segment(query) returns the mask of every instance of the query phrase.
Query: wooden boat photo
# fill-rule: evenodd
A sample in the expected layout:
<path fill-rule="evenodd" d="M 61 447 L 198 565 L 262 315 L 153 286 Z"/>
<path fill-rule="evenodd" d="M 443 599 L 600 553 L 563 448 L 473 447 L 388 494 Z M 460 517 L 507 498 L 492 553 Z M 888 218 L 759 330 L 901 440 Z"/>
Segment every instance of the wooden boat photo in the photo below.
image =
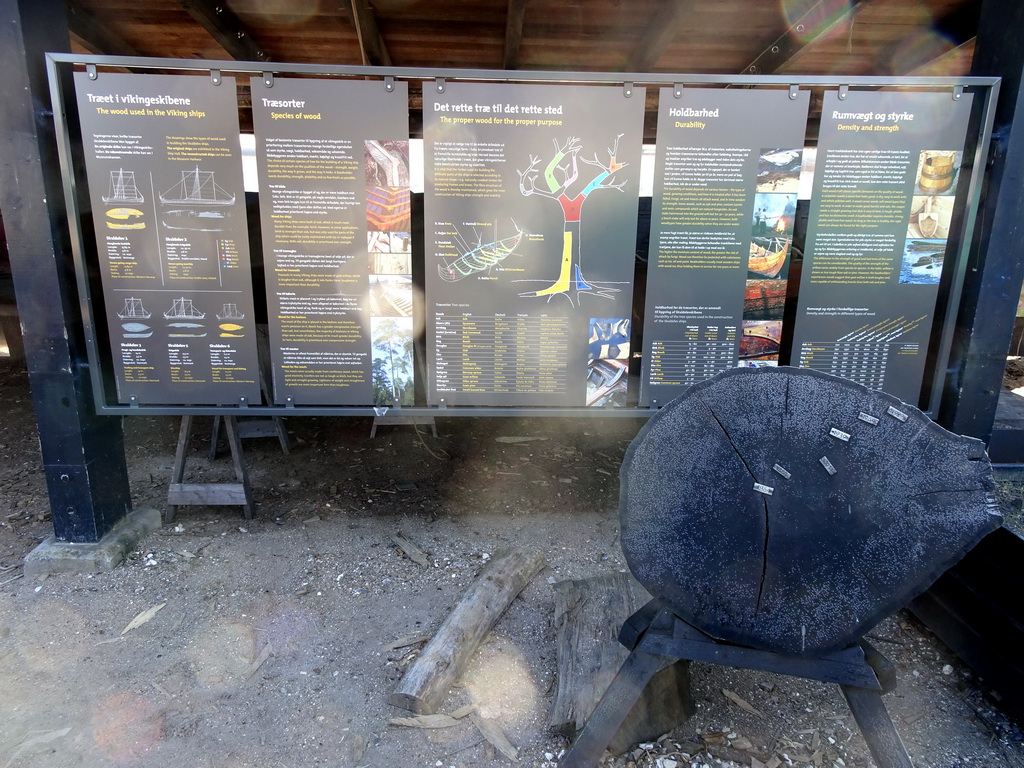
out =
<path fill-rule="evenodd" d="M 744 321 L 739 347 L 739 360 L 762 359 L 777 359 L 780 351 L 782 330 L 782 321 L 753 322 Z"/>
<path fill-rule="evenodd" d="M 370 230 L 409 232 L 411 224 L 411 204 L 409 188 L 369 187 L 366 193 L 366 199 L 367 223 Z"/>
<path fill-rule="evenodd" d="M 790 242 L 789 238 L 756 236 L 751 239 L 747 271 L 771 278 L 778 277 L 784 266 L 788 255 Z"/>
<path fill-rule="evenodd" d="M 782 320 L 785 304 L 788 281 L 775 279 L 761 279 L 759 280 L 747 280 L 743 312 L 743 320 Z"/>

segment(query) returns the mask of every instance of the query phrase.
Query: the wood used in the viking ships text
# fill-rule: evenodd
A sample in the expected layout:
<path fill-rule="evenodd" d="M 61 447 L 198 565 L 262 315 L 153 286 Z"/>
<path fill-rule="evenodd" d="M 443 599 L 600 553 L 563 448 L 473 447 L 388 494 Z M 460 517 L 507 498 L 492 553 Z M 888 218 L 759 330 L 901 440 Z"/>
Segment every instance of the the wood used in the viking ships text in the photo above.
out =
<path fill-rule="evenodd" d="M 543 567 L 544 561 L 540 553 L 524 548 L 517 548 L 493 558 L 485 567 L 418 657 L 410 666 L 389 699 L 392 705 L 421 714 L 434 714 L 454 682 L 458 679 L 493 626 L 518 594 Z"/>

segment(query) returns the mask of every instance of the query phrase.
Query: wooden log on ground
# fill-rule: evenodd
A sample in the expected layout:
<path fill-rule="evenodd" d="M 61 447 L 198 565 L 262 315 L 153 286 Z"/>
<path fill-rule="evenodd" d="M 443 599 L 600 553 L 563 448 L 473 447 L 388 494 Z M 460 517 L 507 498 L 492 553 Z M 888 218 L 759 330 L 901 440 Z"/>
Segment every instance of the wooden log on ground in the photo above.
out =
<path fill-rule="evenodd" d="M 540 553 L 523 547 L 496 556 L 486 565 L 460 601 L 406 672 L 389 699 L 389 704 L 421 714 L 434 714 L 447 695 L 452 684 L 460 677 L 472 657 L 496 622 L 515 598 L 545 564 Z"/>
<path fill-rule="evenodd" d="M 555 585 L 555 617 L 557 656 L 557 687 L 548 725 L 555 731 L 571 739 L 579 733 L 629 654 L 629 650 L 618 641 L 618 633 L 624 621 L 650 600 L 650 595 L 629 573 L 618 573 L 588 579 L 563 581 Z M 661 669 L 651 680 L 607 747 L 616 755 L 638 742 L 654 740 L 687 720 L 693 711 L 689 690 L 689 671 L 687 662 L 679 662 Z"/>

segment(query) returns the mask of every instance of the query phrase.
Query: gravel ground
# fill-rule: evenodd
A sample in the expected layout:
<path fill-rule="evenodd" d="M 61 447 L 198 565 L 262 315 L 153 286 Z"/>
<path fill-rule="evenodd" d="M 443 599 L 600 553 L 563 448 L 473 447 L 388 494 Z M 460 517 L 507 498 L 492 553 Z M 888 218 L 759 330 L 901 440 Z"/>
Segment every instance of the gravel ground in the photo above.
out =
<path fill-rule="evenodd" d="M 386 703 L 402 673 L 489 559 L 512 545 L 540 550 L 547 565 L 510 606 L 440 709 L 451 714 L 470 704 L 477 718 L 501 731 L 516 751 L 515 765 L 553 767 L 567 745 L 546 727 L 555 681 L 554 582 L 624 570 L 617 539 L 618 466 L 639 420 L 439 419 L 437 440 L 407 427 L 385 427 L 370 441 L 368 419 L 295 418 L 287 421 L 294 451 L 284 457 L 274 439 L 246 440 L 246 454 L 258 502 L 256 517 L 247 522 L 236 508 L 187 507 L 171 524 L 143 540 L 126 563 L 109 574 L 23 578 L 21 558 L 52 531 L 24 372 L 0 367 L 0 392 L 7 409 L 0 429 L 0 766 L 434 766 L 496 766 L 512 764 L 468 716 L 436 730 L 398 725 L 393 720 L 410 714 Z M 604 762 L 617 767 L 870 766 L 872 761 L 837 687 L 798 679 L 698 664 L 692 669 L 697 715 L 669 734 Z M 1023 734 L 980 681 L 910 615 L 901 612 L 875 627 L 868 636 L 895 664 L 900 682 L 886 704 L 918 768 L 1024 766 Z M 126 421 L 127 452 L 135 507 L 163 507 L 178 426 L 172 418 L 137 417 Z M 189 480 L 214 480 L 229 474 L 228 460 L 206 461 L 209 422 L 201 420 L 189 453 Z M 426 552 L 426 566 L 409 560 L 391 538 L 400 534 Z M 1020 487 L 1004 486 L 1004 499 L 1020 498 Z"/>

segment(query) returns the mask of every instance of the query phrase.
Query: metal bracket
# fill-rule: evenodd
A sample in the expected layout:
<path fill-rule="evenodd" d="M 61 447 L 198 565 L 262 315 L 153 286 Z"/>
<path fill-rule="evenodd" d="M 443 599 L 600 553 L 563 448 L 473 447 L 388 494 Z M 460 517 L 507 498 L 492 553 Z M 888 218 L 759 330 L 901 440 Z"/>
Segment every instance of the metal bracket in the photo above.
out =
<path fill-rule="evenodd" d="M 682 98 L 684 88 L 684 84 L 678 83 L 673 85 L 673 94 L 674 98 L 678 99 Z"/>
<path fill-rule="evenodd" d="M 789 96 L 790 100 L 795 100 L 798 98 L 799 90 L 799 86 L 794 84 L 795 85 L 790 85 Z"/>
<path fill-rule="evenodd" d="M 960 85 L 957 85 L 953 87 L 952 98 L 955 102 L 959 100 L 963 94 L 964 90 L 964 86 Z"/>
<path fill-rule="evenodd" d="M 443 410 L 447 408 L 446 398 L 441 398 L 439 399 L 438 408 L 439 410 Z"/>
<path fill-rule="evenodd" d="M 384 79 L 384 87 L 387 92 L 393 92 L 395 89 L 395 81 L 393 76 L 386 76 Z"/>
<path fill-rule="evenodd" d="M 211 77 L 211 81 L 214 86 L 219 86 L 222 82 L 222 78 L 220 69 L 211 69 L 210 72 Z"/>
<path fill-rule="evenodd" d="M 268 88 L 272 88 L 274 84 L 274 74 L 271 72 L 263 72 L 262 77 L 264 86 Z"/>
<path fill-rule="evenodd" d="M 435 81 L 435 86 L 437 93 L 445 93 L 445 78 L 437 78 Z"/>
<path fill-rule="evenodd" d="M 838 100 L 846 100 L 849 89 L 849 86 L 845 85 L 840 85 L 838 91 Z"/>
<path fill-rule="evenodd" d="M 239 407 L 242 409 L 247 409 L 249 405 L 247 396 L 240 396 L 239 399 Z"/>
<path fill-rule="evenodd" d="M 623 86 L 623 93 L 626 98 L 630 98 L 632 96 L 633 88 L 633 82 L 626 82 Z"/>
<path fill-rule="evenodd" d="M 129 408 L 138 408 L 140 404 L 137 396 L 133 395 L 129 397 Z"/>
<path fill-rule="evenodd" d="M 285 400 L 285 407 L 289 409 L 294 409 L 295 405 L 294 398 L 289 396 Z"/>
<path fill-rule="evenodd" d="M 96 80 L 98 77 L 98 73 L 97 68 L 95 64 L 86 64 L 86 70 L 87 74 L 90 80 Z"/>

